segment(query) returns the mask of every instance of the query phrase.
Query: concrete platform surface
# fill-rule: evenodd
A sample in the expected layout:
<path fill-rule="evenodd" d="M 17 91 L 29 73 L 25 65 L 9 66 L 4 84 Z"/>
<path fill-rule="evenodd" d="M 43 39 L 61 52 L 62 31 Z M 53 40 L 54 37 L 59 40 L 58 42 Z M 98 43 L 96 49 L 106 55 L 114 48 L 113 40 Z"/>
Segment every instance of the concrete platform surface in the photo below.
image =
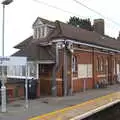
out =
<path fill-rule="evenodd" d="M 79 104 L 69 107 L 53 112 L 39 116 L 35 117 L 29 120 L 79 120 L 84 118 L 88 116 L 93 114 L 94 113 L 99 111 L 105 108 L 117 103 L 120 102 L 120 92 L 114 92 L 116 93 L 112 93 L 108 95 L 106 95 L 92 100 L 86 101 L 88 102 L 84 102 L 80 104 Z"/>
<path fill-rule="evenodd" d="M 64 113 L 64 111 L 66 108 L 67 107 L 79 106 L 79 104 L 83 103 L 82 107 L 85 103 L 84 102 L 95 99 L 96 98 L 107 95 L 120 91 L 120 84 L 113 84 L 115 85 L 111 85 L 106 88 L 100 89 L 94 89 L 88 90 L 84 92 L 77 93 L 72 96 L 58 97 L 41 97 L 37 99 L 33 100 L 29 100 L 29 105 L 28 109 L 25 109 L 25 101 L 23 100 L 18 100 L 7 105 L 7 112 L 5 113 L 1 113 L 0 111 L 0 120 L 26 120 L 36 118 L 34 117 L 38 116 L 38 119 L 40 115 L 44 115 L 44 114 L 52 112 L 53 113 L 62 109 L 63 109 L 63 112 L 61 113 Z M 70 117 L 74 117 L 74 114 L 73 116 Z M 57 119 L 60 120 L 61 118 Z M 1 107 L 0 110 L 1 112 Z M 77 109 L 76 112 L 77 114 Z M 70 114 L 72 113 L 67 113 Z M 79 115 L 78 113 L 77 115 Z"/>

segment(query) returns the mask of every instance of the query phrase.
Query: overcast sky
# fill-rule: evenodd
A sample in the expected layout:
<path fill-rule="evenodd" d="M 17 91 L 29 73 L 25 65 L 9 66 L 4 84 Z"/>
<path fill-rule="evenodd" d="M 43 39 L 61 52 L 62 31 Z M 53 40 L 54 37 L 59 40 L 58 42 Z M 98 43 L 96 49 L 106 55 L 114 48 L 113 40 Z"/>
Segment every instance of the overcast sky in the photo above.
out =
<path fill-rule="evenodd" d="M 42 0 L 45 2 L 49 4 L 65 10 L 70 12 L 77 13 L 75 14 L 71 14 L 64 12 L 61 11 L 54 8 L 49 7 L 36 1 L 43 1 L 41 0 L 14 0 L 14 2 L 7 6 L 6 5 L 5 12 L 5 56 L 9 56 L 10 55 L 16 51 L 16 50 L 12 48 L 17 44 L 24 40 L 28 37 L 33 34 L 32 25 L 38 16 L 46 19 L 54 21 L 55 20 L 59 20 L 64 22 L 68 21 L 69 17 L 72 16 L 76 16 L 76 14 L 80 16 L 77 17 L 86 18 L 90 18 L 92 22 L 93 20 L 98 18 L 102 18 L 102 17 L 78 4 L 73 0 Z M 120 29 L 120 18 L 119 13 L 120 9 L 119 4 L 120 6 L 120 0 L 78 0 L 81 2 L 91 8 L 99 12 L 103 15 L 109 18 L 118 23 L 118 25 L 106 19 L 105 20 L 105 34 L 109 35 L 113 37 L 117 37 Z M 0 57 L 2 54 L 2 48 L 1 50 L 2 42 L 2 6 L 0 3 Z M 4 0 L 0 0 L 1 3 Z"/>

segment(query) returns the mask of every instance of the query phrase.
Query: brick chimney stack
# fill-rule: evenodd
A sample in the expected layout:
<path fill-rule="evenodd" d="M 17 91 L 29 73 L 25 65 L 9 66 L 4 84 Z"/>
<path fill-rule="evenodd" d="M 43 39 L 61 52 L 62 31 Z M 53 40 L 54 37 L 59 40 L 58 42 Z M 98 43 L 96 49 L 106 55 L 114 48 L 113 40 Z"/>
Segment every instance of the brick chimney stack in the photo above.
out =
<path fill-rule="evenodd" d="M 94 22 L 93 27 L 94 31 L 102 35 L 104 35 L 105 28 L 104 27 L 104 19 L 95 19 Z"/>

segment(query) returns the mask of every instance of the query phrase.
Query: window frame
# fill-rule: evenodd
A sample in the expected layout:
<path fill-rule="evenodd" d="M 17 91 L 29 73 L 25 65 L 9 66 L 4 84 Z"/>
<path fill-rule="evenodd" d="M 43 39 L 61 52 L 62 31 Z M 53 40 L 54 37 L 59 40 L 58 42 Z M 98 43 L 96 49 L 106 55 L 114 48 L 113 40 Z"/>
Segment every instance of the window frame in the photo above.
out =
<path fill-rule="evenodd" d="M 77 67 L 77 56 L 72 56 L 72 72 L 77 72 L 78 68 Z"/>

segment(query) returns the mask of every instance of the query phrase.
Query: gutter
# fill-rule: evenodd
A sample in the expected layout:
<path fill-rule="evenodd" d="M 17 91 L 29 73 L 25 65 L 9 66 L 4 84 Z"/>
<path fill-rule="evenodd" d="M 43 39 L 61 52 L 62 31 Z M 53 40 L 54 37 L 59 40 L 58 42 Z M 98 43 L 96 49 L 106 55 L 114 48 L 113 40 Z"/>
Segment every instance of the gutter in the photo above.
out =
<path fill-rule="evenodd" d="M 53 75 L 52 88 L 52 94 L 53 96 L 57 96 L 57 92 L 56 83 L 56 73 L 58 69 L 59 61 L 59 53 L 58 48 L 59 50 L 58 45 L 56 40 L 55 44 L 56 42 L 56 63 L 53 68 Z M 63 75 L 63 80 L 64 84 L 63 82 L 64 86 L 64 96 L 67 96 L 68 90 L 67 92 L 68 87 L 67 80 L 67 59 L 66 54 L 66 50 L 64 47 L 64 55 L 63 60 L 64 58 L 63 72 L 64 70 Z"/>
<path fill-rule="evenodd" d="M 108 50 L 113 52 L 117 52 L 120 53 L 120 50 L 117 50 L 113 49 L 100 46 L 87 43 L 79 42 L 78 42 L 74 40 L 72 40 L 66 39 L 66 42 L 71 42 L 75 44 L 84 45 L 89 47 L 101 49 Z M 56 40 L 58 39 L 51 41 L 53 42 L 64 42 L 64 40 L 60 39 Z"/>

